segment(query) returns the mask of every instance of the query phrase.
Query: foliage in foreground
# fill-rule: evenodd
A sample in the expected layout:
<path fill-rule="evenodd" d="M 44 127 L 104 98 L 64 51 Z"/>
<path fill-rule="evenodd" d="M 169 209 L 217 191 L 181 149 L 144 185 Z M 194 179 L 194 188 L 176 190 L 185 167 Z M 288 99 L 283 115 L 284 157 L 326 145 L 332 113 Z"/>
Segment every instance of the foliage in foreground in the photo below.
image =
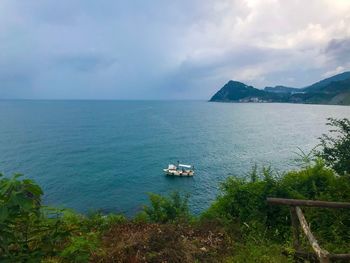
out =
<path fill-rule="evenodd" d="M 41 198 L 43 193 L 40 187 L 32 181 L 27 179 L 21 179 L 20 175 L 15 175 L 11 178 L 0 177 L 0 262 L 115 262 L 115 258 L 119 262 L 162 262 L 168 258 L 172 262 L 193 262 L 198 259 L 202 262 L 220 262 L 220 256 L 226 255 L 231 241 L 217 225 L 204 226 L 203 224 L 190 225 L 189 220 L 191 219 L 188 206 L 188 197 L 175 192 L 166 197 L 150 194 L 150 205 L 145 207 L 141 219 L 129 220 L 122 216 L 113 214 L 107 215 L 96 213 L 85 216 L 69 210 L 59 210 L 45 207 L 41 205 Z"/>
<path fill-rule="evenodd" d="M 328 118 L 328 122 L 327 125 L 331 126 L 330 134 L 323 134 L 321 138 L 320 137 L 322 149 L 318 152 L 318 156 L 325 160 L 326 164 L 333 168 L 339 175 L 350 174 L 350 119 L 340 119 Z"/>
<path fill-rule="evenodd" d="M 70 211 L 49 209 L 40 205 L 42 191 L 38 185 L 27 179 L 20 180 L 18 174 L 9 179 L 3 177 L 0 181 L 0 253 L 1 262 L 113 262 L 113 258 L 120 257 L 122 262 L 161 262 L 167 258 L 171 258 L 175 262 L 193 262 L 197 259 L 201 262 L 246 262 L 247 254 L 252 262 L 285 262 L 292 259 L 281 254 L 282 250 L 291 246 L 289 211 L 287 207 L 266 205 L 266 197 L 278 197 L 335 201 L 350 201 L 350 176 L 338 176 L 320 160 L 298 171 L 294 171 L 278 176 L 271 169 L 263 168 L 260 172 L 256 167 L 244 178 L 229 177 L 221 186 L 221 193 L 209 209 L 196 219 L 190 215 L 188 207 L 188 197 L 175 192 L 168 196 L 150 195 L 150 204 L 144 208 L 143 214 L 130 221 L 119 215 L 111 215 L 93 214 L 86 216 Z M 306 217 L 322 246 L 333 252 L 345 252 L 350 250 L 350 211 L 309 208 L 304 210 Z"/>
<path fill-rule="evenodd" d="M 190 217 L 190 213 L 189 209 L 188 204 L 189 195 L 182 195 L 178 192 L 173 192 L 168 196 L 163 196 L 156 194 L 152 194 L 154 193 L 149 194 L 150 206 L 144 206 L 143 212 L 146 216 L 146 220 L 152 222 L 165 223 L 169 222 L 184 221 L 189 221 Z"/>
<path fill-rule="evenodd" d="M 66 262 L 87 262 L 90 256 L 98 250 L 101 233 L 110 227 L 110 225 L 122 222 L 126 220 L 123 216 L 117 215 L 109 215 L 93 214 L 89 216 L 80 215 L 72 211 L 55 209 L 42 206 L 41 203 L 42 190 L 37 184 L 30 180 L 26 179 L 20 179 L 21 175 L 16 174 L 10 178 L 6 178 L 0 175 L 0 262 L 39 262 L 44 258 L 54 257 L 58 256 Z"/>
<path fill-rule="evenodd" d="M 282 241 L 290 239 L 290 225 L 289 208 L 285 206 L 271 206 L 266 203 L 266 197 L 273 197 L 303 199 L 334 201 L 342 201 L 346 202 L 350 201 L 350 180 L 349 176 L 339 176 L 334 173 L 332 169 L 326 167 L 322 161 L 318 160 L 315 164 L 299 171 L 291 171 L 282 176 L 278 176 L 269 169 L 263 169 L 260 175 L 255 169 L 245 178 L 229 177 L 221 186 L 221 194 L 208 210 L 201 216 L 204 218 L 219 218 L 226 223 L 244 225 L 248 226 L 246 233 L 250 231 L 255 232 L 266 232 L 271 240 Z M 312 226 L 313 230 L 322 241 L 331 240 L 334 245 L 349 243 L 350 223 L 350 211 L 339 209 L 332 210 L 328 209 L 312 208 L 303 208 L 308 221 Z"/>

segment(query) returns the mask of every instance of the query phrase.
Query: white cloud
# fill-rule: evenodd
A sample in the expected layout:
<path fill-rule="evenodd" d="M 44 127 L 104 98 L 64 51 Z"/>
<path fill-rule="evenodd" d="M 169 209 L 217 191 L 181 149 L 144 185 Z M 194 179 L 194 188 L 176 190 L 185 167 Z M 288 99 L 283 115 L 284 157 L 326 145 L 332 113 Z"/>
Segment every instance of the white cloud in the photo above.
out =
<path fill-rule="evenodd" d="M 346 70 L 343 66 L 339 66 L 337 67 L 333 70 L 328 71 L 321 76 L 328 78 L 326 77 L 328 77 L 344 72 Z"/>
<path fill-rule="evenodd" d="M 350 1 L 321 1 L 317 0 L 307 1 L 296 0 L 292 1 L 273 0 L 263 1 L 258 0 L 238 1 L 228 1 L 220 1 L 220 6 L 225 6 L 225 10 L 210 15 L 188 28 L 184 43 L 187 48 L 185 57 L 191 59 L 194 64 L 205 63 L 210 60 L 221 61 L 224 56 L 230 57 L 234 49 L 235 53 L 246 52 L 251 52 L 254 57 L 258 50 L 264 53 L 258 55 L 264 57 L 264 61 L 257 59 L 250 59 L 251 63 L 247 64 L 241 60 L 234 60 L 230 63 L 222 62 L 221 67 L 222 79 L 237 78 L 242 81 L 247 81 L 258 86 L 281 84 L 290 84 L 302 86 L 317 80 L 326 72 L 335 67 L 342 67 L 339 60 L 333 60 L 330 64 L 329 57 L 323 51 L 332 39 L 350 37 Z M 269 75 L 274 76 L 279 73 L 286 83 L 276 83 L 277 79 L 271 79 Z M 211 2 L 213 7 L 208 10 L 218 10 L 216 2 Z M 246 46 L 250 46 L 247 51 Z"/>

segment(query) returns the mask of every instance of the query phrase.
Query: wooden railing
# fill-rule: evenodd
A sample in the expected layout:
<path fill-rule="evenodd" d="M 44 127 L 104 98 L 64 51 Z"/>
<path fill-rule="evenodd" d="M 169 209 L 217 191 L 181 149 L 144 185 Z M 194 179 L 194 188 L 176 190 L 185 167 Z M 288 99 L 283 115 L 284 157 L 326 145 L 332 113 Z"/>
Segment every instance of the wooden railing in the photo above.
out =
<path fill-rule="evenodd" d="M 328 208 L 350 208 L 350 203 L 336 202 L 317 201 L 309 200 L 285 199 L 281 198 L 267 198 L 267 203 L 273 205 L 286 205 L 290 206 L 291 221 L 292 225 L 293 235 L 293 246 L 295 250 L 295 254 L 300 257 L 310 257 L 318 259 L 322 263 L 328 263 L 332 260 L 346 260 L 350 261 L 350 254 L 331 254 L 326 250 L 321 248 L 316 239 L 312 233 L 308 224 L 299 206 L 315 207 Z M 299 237 L 300 235 L 300 226 L 308 239 L 313 249 L 314 254 L 312 254 L 302 251 Z"/>

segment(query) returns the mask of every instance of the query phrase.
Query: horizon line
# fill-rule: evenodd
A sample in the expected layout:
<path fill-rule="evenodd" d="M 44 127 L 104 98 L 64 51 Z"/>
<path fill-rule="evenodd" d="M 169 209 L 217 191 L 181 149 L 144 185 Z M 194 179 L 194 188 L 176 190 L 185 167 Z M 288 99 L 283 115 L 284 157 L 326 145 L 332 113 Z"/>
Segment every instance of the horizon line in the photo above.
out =
<path fill-rule="evenodd" d="M 208 101 L 208 99 L 109 99 L 99 98 L 94 99 L 74 98 L 0 98 L 0 101 Z"/>

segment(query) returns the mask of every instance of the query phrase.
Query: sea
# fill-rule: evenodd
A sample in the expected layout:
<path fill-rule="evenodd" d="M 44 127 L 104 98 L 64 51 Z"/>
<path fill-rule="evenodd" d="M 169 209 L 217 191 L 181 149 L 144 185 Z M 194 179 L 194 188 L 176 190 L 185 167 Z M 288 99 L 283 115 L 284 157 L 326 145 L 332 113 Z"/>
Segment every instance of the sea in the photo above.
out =
<path fill-rule="evenodd" d="M 20 173 L 38 183 L 44 191 L 43 204 L 63 208 L 70 208 L 82 213 L 87 213 L 95 211 L 123 213 L 129 216 L 135 215 L 143 206 L 148 204 L 148 193 L 155 193 L 164 195 L 176 190 L 190 195 L 190 207 L 193 213 L 197 214 L 209 207 L 220 191 L 220 185 L 228 176 L 245 177 L 255 163 L 258 167 L 269 166 L 279 174 L 292 169 L 299 169 L 300 164 L 296 160 L 301 150 L 307 153 L 319 143 L 319 137 L 330 129 L 326 125 L 327 117 L 350 118 L 350 107 L 342 106 L 265 103 L 215 103 L 203 101 L 97 101 L 1 100 L 0 105 L 0 172 L 7 176 L 16 173 Z M 195 165 L 195 176 L 188 178 L 169 177 L 163 174 L 163 168 L 178 162 Z"/>

